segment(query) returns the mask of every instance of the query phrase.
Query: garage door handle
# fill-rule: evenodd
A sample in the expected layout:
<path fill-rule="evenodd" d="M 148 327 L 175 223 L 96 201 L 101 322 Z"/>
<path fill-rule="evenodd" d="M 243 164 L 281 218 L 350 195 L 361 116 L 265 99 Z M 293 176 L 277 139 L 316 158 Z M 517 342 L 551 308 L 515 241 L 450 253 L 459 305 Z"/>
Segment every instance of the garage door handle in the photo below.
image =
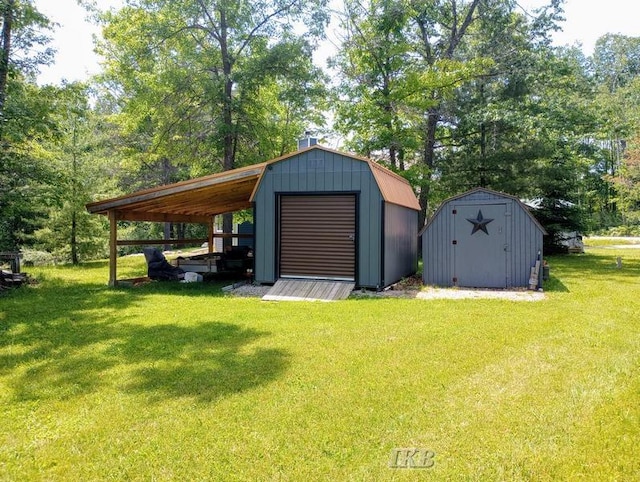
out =
<path fill-rule="evenodd" d="M 352 241 L 355 241 L 355 236 L 354 234 L 350 234 L 349 236 L 348 234 L 348 239 Z"/>

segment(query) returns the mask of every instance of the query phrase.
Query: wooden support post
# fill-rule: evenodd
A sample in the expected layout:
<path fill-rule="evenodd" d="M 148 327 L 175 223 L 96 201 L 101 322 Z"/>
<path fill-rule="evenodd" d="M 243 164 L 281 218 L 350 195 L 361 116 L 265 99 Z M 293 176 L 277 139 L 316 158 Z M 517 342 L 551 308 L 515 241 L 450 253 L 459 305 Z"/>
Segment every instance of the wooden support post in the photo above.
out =
<path fill-rule="evenodd" d="M 215 216 L 212 216 L 212 217 L 208 225 L 208 253 L 213 253 L 214 251 L 214 240 L 215 220 Z"/>
<path fill-rule="evenodd" d="M 109 249 L 110 253 L 109 270 L 109 286 L 117 286 L 117 220 L 116 211 L 109 211 L 110 231 L 110 238 Z"/>

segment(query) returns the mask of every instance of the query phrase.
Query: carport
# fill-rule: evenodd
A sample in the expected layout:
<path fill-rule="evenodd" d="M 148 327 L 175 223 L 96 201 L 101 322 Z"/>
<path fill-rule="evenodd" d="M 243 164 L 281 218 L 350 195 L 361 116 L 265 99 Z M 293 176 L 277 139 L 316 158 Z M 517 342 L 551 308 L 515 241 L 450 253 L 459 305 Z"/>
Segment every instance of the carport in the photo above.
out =
<path fill-rule="evenodd" d="M 91 214 L 100 214 L 108 216 L 110 223 L 110 241 L 109 284 L 113 286 L 117 285 L 117 246 L 179 244 L 191 244 L 207 241 L 210 252 L 213 248 L 214 229 L 213 224 L 216 215 L 252 208 L 251 196 L 266 164 L 261 163 L 178 183 L 147 189 L 127 195 L 88 204 L 86 208 Z M 184 222 L 208 225 L 208 239 L 158 240 L 118 240 L 117 229 L 117 221 Z"/>

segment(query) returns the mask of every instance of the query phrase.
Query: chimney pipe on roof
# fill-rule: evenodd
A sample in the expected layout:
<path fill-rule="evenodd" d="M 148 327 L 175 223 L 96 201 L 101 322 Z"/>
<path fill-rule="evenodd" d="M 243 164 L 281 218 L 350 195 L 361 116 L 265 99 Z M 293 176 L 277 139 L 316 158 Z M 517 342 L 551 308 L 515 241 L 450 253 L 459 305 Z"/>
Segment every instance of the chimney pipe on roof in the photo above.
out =
<path fill-rule="evenodd" d="M 298 150 L 299 150 L 310 147 L 314 145 L 318 144 L 318 139 L 315 137 L 311 137 L 311 132 L 309 131 L 305 131 L 304 136 L 304 137 L 298 140 Z"/>

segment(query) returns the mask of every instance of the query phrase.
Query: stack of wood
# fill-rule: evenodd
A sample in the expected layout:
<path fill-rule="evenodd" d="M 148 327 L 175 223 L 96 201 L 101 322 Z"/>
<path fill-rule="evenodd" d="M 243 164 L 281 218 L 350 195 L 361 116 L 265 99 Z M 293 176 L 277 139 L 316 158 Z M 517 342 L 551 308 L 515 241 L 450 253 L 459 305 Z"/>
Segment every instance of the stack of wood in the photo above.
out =
<path fill-rule="evenodd" d="M 537 259 L 534 265 L 531 269 L 529 281 L 529 290 L 537 290 L 539 283 L 539 278 L 541 266 L 541 253 L 542 252 L 538 251 Z"/>

